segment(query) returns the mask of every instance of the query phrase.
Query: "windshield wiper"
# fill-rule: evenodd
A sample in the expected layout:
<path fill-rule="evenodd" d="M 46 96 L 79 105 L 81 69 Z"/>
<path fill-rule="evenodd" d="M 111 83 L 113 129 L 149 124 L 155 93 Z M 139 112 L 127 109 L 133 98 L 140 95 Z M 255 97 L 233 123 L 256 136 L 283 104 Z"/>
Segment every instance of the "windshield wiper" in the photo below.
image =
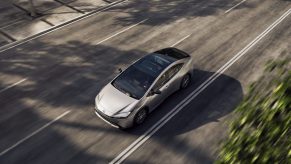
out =
<path fill-rule="evenodd" d="M 127 93 L 122 89 L 113 83 L 111 84 L 120 91 L 124 93 L 125 94 Z"/>
<path fill-rule="evenodd" d="M 137 99 L 139 98 L 135 95 L 131 94 L 130 98 L 131 97 Z"/>
<path fill-rule="evenodd" d="M 131 94 L 128 92 L 124 90 L 120 87 L 119 87 L 113 83 L 112 84 L 113 86 L 123 93 L 131 97 Z"/>
<path fill-rule="evenodd" d="M 139 98 L 135 95 L 134 95 L 131 93 L 124 90 L 120 87 L 119 87 L 113 83 L 112 84 L 113 86 L 123 93 L 129 96 L 130 97 L 137 99 Z"/>
<path fill-rule="evenodd" d="M 126 92 L 124 93 L 130 97 L 137 99 L 139 98 L 135 95 L 129 92 Z"/>

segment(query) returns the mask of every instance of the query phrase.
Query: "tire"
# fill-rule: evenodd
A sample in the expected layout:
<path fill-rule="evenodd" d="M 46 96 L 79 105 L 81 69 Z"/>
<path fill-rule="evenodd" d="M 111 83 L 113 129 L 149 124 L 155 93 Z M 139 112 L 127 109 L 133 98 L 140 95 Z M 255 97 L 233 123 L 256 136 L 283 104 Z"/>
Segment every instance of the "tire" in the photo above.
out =
<path fill-rule="evenodd" d="M 181 81 L 180 88 L 180 89 L 184 89 L 188 87 L 190 84 L 191 80 L 191 76 L 189 74 L 185 74 L 187 75 L 184 75 Z"/>
<path fill-rule="evenodd" d="M 148 111 L 144 108 L 143 108 L 137 112 L 134 118 L 134 123 L 135 125 L 139 125 L 143 123 L 147 117 L 148 113 Z"/>

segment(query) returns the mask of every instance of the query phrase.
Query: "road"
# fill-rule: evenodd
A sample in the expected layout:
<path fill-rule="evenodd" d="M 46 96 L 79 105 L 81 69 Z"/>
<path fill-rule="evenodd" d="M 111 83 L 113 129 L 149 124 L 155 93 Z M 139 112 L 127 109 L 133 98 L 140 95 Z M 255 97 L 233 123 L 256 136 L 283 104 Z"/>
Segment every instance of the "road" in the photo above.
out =
<path fill-rule="evenodd" d="M 0 163 L 44 163 L 109 163 L 173 109 L 217 71 L 283 15 L 290 10 L 291 4 L 290 0 L 248 0 L 243 2 L 230 0 L 167 0 L 163 1 L 149 0 L 129 0 L 108 10 L 99 13 L 43 36 L 0 53 L 0 102 L 1 106 L 0 115 Z M 219 146 L 227 133 L 227 121 L 232 118 L 232 112 L 241 101 L 249 85 L 263 74 L 265 61 L 291 55 L 291 14 L 289 14 L 227 69 L 192 100 L 187 102 L 183 108 L 151 136 L 124 159 L 123 163 L 213 163 L 217 156 Z M 195 70 L 192 84 L 187 90 L 179 91 L 165 100 L 149 117 L 143 125 L 123 131 L 112 127 L 101 120 L 94 113 L 94 99 L 99 90 L 115 76 L 119 67 L 123 68 L 137 59 L 155 50 L 173 45 L 194 57 Z"/>

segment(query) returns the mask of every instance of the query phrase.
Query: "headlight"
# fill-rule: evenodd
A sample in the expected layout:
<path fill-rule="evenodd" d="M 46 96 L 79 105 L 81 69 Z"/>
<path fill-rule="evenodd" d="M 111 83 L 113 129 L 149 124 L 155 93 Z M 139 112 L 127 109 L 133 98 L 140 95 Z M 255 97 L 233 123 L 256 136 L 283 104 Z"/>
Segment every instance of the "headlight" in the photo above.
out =
<path fill-rule="evenodd" d="M 99 102 L 101 98 L 99 94 L 97 95 L 95 100 L 97 100 Z"/>
<path fill-rule="evenodd" d="M 112 117 L 120 118 L 124 118 L 129 116 L 131 112 L 121 112 L 116 114 Z"/>

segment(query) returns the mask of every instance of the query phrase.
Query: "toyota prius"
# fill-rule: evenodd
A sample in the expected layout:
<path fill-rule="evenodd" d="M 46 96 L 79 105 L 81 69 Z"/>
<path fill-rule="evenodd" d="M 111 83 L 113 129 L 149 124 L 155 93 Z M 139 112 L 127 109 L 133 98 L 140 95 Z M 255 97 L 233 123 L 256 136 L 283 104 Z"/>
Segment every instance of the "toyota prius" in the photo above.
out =
<path fill-rule="evenodd" d="M 137 125 L 142 124 L 150 112 L 151 112 L 170 95 L 176 91 L 187 87 L 190 83 L 192 76 L 192 59 L 190 55 L 176 48 L 166 48 L 149 54 L 138 60 L 131 65 L 126 69 L 124 71 L 120 70 L 120 74 L 116 76 L 113 80 L 101 89 L 95 99 L 95 113 L 106 122 L 115 127 L 124 128 L 128 128 Z"/>

